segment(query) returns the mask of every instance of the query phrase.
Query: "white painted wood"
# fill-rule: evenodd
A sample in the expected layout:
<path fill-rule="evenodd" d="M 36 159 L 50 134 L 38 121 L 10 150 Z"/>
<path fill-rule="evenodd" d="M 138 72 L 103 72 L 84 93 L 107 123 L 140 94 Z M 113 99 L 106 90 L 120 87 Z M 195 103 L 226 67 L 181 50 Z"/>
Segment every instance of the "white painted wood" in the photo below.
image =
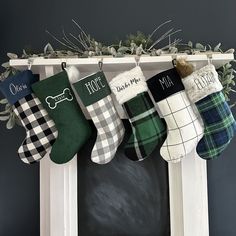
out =
<path fill-rule="evenodd" d="M 36 58 L 30 59 L 32 62 L 32 67 L 36 72 L 42 70 L 46 66 L 54 66 L 54 68 L 61 68 L 61 62 L 65 62 L 69 65 L 76 65 L 81 72 L 93 72 L 98 70 L 98 62 L 103 58 L 103 67 L 104 71 L 109 72 L 115 72 L 125 70 L 132 68 L 135 64 L 135 60 L 134 56 L 129 56 L 118 58 L 104 56 L 104 57 L 81 58 L 66 58 L 54 59 Z M 161 56 L 140 56 L 140 65 L 143 70 L 150 71 L 158 69 L 163 70 L 170 68 L 172 59 L 172 55 L 165 55 Z M 234 59 L 234 55 L 229 53 L 230 54 L 212 53 L 212 62 L 218 67 Z M 200 54 L 194 55 L 176 54 L 177 58 L 180 57 L 185 57 L 187 61 L 194 62 L 204 65 L 209 60 L 205 52 Z M 26 68 L 28 65 L 28 59 L 10 59 L 10 65 L 17 68 L 22 69 Z"/>
<path fill-rule="evenodd" d="M 171 236 L 209 236 L 208 204 L 207 183 L 207 168 L 206 161 L 198 157 L 196 153 L 191 153 L 188 157 L 184 158 L 181 163 L 175 164 L 168 164 L 169 174 L 170 205 L 171 229 Z"/>
<path fill-rule="evenodd" d="M 40 161 L 40 236 L 78 236 L 77 197 L 77 158 L 76 156 L 69 162 L 65 164 L 61 165 L 56 164 L 51 161 L 48 154 Z M 45 66 L 45 71 L 40 71 L 40 79 L 53 75 L 55 71 L 53 66 Z"/>
<path fill-rule="evenodd" d="M 206 161 L 198 157 L 196 153 L 190 155 L 185 159 L 183 160 L 182 165 L 182 183 L 183 209 L 184 233 L 184 235 L 199 236 L 199 235 L 204 236 L 208 236 L 209 234 L 208 206 L 207 181 L 207 170 Z"/>
<path fill-rule="evenodd" d="M 209 236 L 208 204 L 207 193 L 207 175 L 206 162 L 192 153 L 180 163 L 176 164 L 168 164 L 169 178 L 170 208 L 171 232 L 171 236 Z M 59 166 L 51 162 L 48 156 L 40 162 L 40 222 L 41 236 L 78 236 L 77 189 L 77 159 L 75 158 L 70 162 L 64 165 Z M 47 77 L 60 70 L 61 62 L 65 62 L 69 65 L 76 65 L 82 73 L 82 76 L 98 70 L 98 61 L 102 58 L 96 57 L 91 58 L 80 58 L 50 59 L 38 58 L 34 59 L 32 69 L 34 72 L 39 73 L 41 78 Z M 172 67 L 172 57 L 168 55 L 156 57 L 142 56 L 140 60 L 140 64 L 147 79 L 154 75 L 154 74 Z M 135 61 L 133 56 L 121 58 L 103 57 L 104 64 L 103 69 L 105 72 L 108 81 L 114 76 L 120 72 L 131 68 L 135 65 Z M 234 59 L 234 54 L 214 54 L 212 56 L 212 62 L 217 68 Z M 197 55 L 185 55 L 186 59 L 195 64 L 197 68 L 205 65 L 208 59 L 206 54 L 201 54 Z M 28 60 L 22 59 L 10 60 L 10 65 L 20 69 L 26 69 L 28 66 Z M 126 118 L 121 107 L 115 104 L 121 118 Z M 90 117 L 81 106 L 86 116 Z"/>
<path fill-rule="evenodd" d="M 170 224 L 171 236 L 185 236 L 184 233 L 184 227 L 183 208 L 183 204 L 182 177 L 182 168 L 181 163 L 175 163 L 177 164 L 172 163 L 168 163 L 169 186 L 169 192 L 170 212 Z"/>

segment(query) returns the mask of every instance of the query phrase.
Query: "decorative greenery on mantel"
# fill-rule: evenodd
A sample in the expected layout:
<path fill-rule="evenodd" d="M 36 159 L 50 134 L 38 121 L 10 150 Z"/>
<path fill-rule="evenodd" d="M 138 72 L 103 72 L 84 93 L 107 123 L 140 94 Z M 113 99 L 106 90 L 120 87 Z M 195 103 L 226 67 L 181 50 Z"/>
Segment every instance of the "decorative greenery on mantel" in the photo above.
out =
<path fill-rule="evenodd" d="M 24 48 L 21 57 L 14 53 L 7 53 L 8 59 L 25 59 L 41 57 L 48 58 L 69 58 L 73 57 L 78 58 L 86 58 L 96 56 L 104 56 L 123 57 L 127 55 L 135 55 L 140 56 L 142 55 L 157 56 L 172 54 L 182 53 L 191 55 L 201 53 L 234 53 L 234 49 L 230 49 L 223 51 L 220 43 L 213 47 L 208 44 L 204 45 L 200 43 L 194 43 L 190 41 L 187 43 L 182 43 L 181 39 L 174 37 L 182 30 L 171 28 L 166 30 L 165 33 L 159 34 L 160 31 L 171 23 L 171 20 L 165 22 L 155 28 L 151 34 L 147 35 L 139 31 L 134 34 L 128 34 L 124 40 L 119 40 L 115 43 L 110 45 L 106 45 L 103 43 L 96 40 L 81 27 L 76 21 L 72 19 L 72 22 L 78 31 L 78 34 L 67 33 L 62 28 L 62 37 L 59 38 L 47 30 L 46 31 L 54 40 L 63 46 L 63 49 L 55 50 L 49 42 L 45 47 L 42 53 L 35 53 L 25 49 Z M 220 80 L 224 88 L 223 91 L 228 102 L 229 100 L 229 95 L 236 92 L 232 87 L 236 85 L 234 81 L 236 71 L 233 69 L 232 64 L 235 61 L 228 63 L 218 70 Z M 15 124 L 20 124 L 15 115 L 10 104 L 9 105 L 6 99 L 0 100 L 0 105 L 4 106 L 4 110 L 0 113 L 0 121 L 7 121 L 6 126 L 9 129 L 13 128 Z M 0 80 L 4 80 L 8 77 L 17 73 L 18 71 L 14 68 L 10 67 L 9 62 L 1 64 L 5 71 L 0 76 Z"/>

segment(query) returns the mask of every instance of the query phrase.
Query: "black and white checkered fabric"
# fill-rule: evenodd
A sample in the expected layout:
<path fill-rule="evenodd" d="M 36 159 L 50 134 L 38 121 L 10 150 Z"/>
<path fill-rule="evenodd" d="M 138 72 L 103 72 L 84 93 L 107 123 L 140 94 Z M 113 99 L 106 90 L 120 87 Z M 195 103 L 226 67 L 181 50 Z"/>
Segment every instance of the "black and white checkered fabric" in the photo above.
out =
<path fill-rule="evenodd" d="M 16 102 L 13 106 L 13 109 L 15 113 L 19 118 L 22 124 L 26 130 L 26 138 L 23 142 L 18 151 L 19 156 L 22 161 L 29 164 L 36 162 L 43 158 L 54 142 L 57 136 L 57 130 L 53 121 L 49 116 L 46 110 L 42 106 L 41 101 L 32 94 L 30 94 Z"/>
<path fill-rule="evenodd" d="M 93 148 L 91 156 L 92 161 L 99 164 L 105 164 L 111 161 L 115 155 L 116 151 L 118 147 L 122 141 L 125 131 L 123 124 L 116 111 L 111 97 L 109 94 L 108 96 L 100 100 L 93 104 L 86 107 L 92 119 L 97 130 L 97 137 L 94 148 Z"/>
<path fill-rule="evenodd" d="M 161 156 L 167 161 L 174 163 L 179 161 L 195 149 L 199 141 L 203 137 L 204 130 L 201 118 L 198 117 L 195 112 L 195 109 L 188 99 L 185 91 L 181 91 L 169 97 L 158 102 L 157 105 L 161 113 L 167 124 L 168 131 L 167 132 L 167 138 L 164 143 L 160 150 Z"/>

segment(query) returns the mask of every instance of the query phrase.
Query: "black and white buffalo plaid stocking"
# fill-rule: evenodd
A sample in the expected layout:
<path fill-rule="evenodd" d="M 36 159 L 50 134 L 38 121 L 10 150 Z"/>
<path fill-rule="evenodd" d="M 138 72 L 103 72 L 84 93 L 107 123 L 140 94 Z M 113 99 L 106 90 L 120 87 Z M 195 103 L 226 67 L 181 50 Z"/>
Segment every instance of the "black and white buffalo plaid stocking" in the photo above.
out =
<path fill-rule="evenodd" d="M 5 96 L 13 107 L 13 110 L 26 130 L 26 138 L 23 142 L 18 151 L 19 156 L 22 161 L 29 164 L 39 161 L 40 159 L 44 157 L 51 147 L 57 136 L 57 130 L 53 121 L 49 118 L 48 114 L 37 97 L 33 94 L 30 85 L 37 81 L 36 77 L 32 73 L 32 72 L 28 70 L 19 73 L 14 76 L 10 77 L 1 83 L 0 82 L 0 87 L 1 91 Z"/>
<path fill-rule="evenodd" d="M 114 157 L 118 147 L 122 141 L 125 132 L 123 124 L 116 111 L 111 97 L 111 92 L 106 80 L 105 76 L 103 72 L 98 72 L 87 77 L 83 78 L 79 81 L 73 84 L 75 89 L 89 113 L 94 124 L 97 129 L 97 138 L 93 149 L 91 154 L 91 158 L 93 162 L 100 164 L 105 164 L 111 161 Z"/>

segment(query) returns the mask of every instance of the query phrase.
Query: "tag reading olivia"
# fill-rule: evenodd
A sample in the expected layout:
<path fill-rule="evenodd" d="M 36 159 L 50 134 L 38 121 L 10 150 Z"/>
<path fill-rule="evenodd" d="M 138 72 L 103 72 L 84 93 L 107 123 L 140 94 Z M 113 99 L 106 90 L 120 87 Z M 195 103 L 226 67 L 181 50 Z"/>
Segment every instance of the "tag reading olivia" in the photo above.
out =
<path fill-rule="evenodd" d="M 26 84 L 20 84 L 16 85 L 13 83 L 12 82 L 9 86 L 9 89 L 12 95 L 15 95 L 20 92 L 23 91 L 23 90 L 28 88 Z"/>

